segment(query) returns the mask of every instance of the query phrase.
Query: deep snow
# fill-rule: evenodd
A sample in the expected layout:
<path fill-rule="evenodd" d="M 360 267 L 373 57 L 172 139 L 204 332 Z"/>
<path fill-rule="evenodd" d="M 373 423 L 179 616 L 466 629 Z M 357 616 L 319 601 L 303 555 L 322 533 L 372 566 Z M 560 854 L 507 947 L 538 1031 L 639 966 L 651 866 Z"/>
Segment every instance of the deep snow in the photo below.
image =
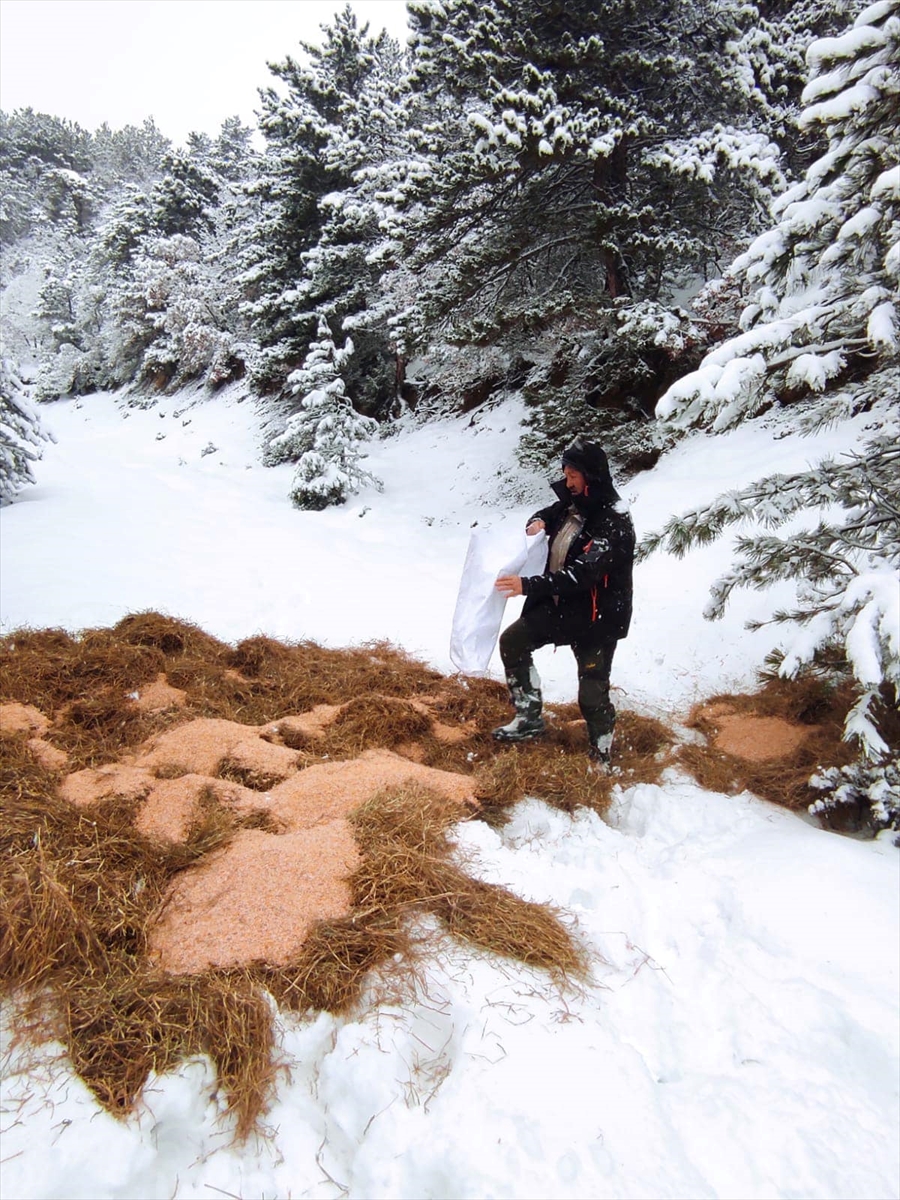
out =
<path fill-rule="evenodd" d="M 394 1008 L 371 1006 L 353 1019 L 318 1018 L 281 1027 L 286 1071 L 270 1118 L 272 1140 L 234 1149 L 203 1062 L 151 1084 L 137 1117 L 122 1125 L 101 1111 L 62 1062 L 8 1060 L 0 1123 L 0 1187 L 5 1197 L 480 1197 L 895 1197 L 898 1192 L 899 856 L 888 839 L 866 842 L 840 837 L 749 796 L 716 796 L 673 774 L 662 783 L 617 793 L 609 824 L 586 812 L 572 818 L 528 801 L 500 835 L 477 822 L 459 828 L 459 847 L 483 877 L 567 909 L 596 953 L 595 983 L 579 994 L 559 995 L 540 974 L 447 943 L 430 967 L 426 992 Z M 109 624 L 128 612 L 159 608 L 232 641 L 258 632 L 340 645 L 385 637 L 449 671 L 449 628 L 470 531 L 512 510 L 522 517 L 549 499 L 544 480 L 519 478 L 512 459 L 521 412 L 513 402 L 465 422 L 446 421 L 373 444 L 369 466 L 387 485 L 319 515 L 294 511 L 286 501 L 291 469 L 258 466 L 255 409 L 235 392 L 207 404 L 183 393 L 147 410 L 122 410 L 106 395 L 41 409 L 58 439 L 35 469 L 37 483 L 0 514 L 0 617 L 4 628 Z M 710 626 L 701 618 L 707 587 L 728 561 L 725 542 L 676 560 L 662 554 L 637 568 L 635 624 L 613 667 L 618 703 L 678 718 L 698 696 L 747 685 L 773 634 L 742 630 L 747 616 L 765 617 L 779 598 L 770 594 L 740 596 L 723 621 Z M 773 470 L 788 470 L 845 447 L 848 427 L 801 440 L 785 426 L 756 422 L 717 438 L 695 435 L 624 488 L 640 535 L 677 512 Z M 576 673 L 568 650 L 537 656 L 550 698 L 573 699 Z"/>

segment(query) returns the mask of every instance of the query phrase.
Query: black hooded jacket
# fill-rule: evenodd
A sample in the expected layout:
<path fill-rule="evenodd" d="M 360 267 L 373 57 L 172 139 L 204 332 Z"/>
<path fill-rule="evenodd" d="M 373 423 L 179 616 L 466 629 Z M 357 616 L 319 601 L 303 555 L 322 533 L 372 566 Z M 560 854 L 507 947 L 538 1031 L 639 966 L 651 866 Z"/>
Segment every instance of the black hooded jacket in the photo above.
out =
<path fill-rule="evenodd" d="M 528 521 L 543 520 L 548 537 L 548 563 L 543 575 L 524 577 L 521 584 L 526 599 L 522 615 L 527 619 L 549 621 L 556 643 L 569 644 L 590 633 L 600 640 L 617 640 L 627 636 L 632 612 L 632 572 L 636 534 L 629 514 L 613 486 L 605 453 L 599 445 L 577 438 L 563 453 L 563 465 L 572 465 L 584 474 L 587 485 L 584 495 L 572 497 L 563 479 L 551 485 L 559 500 L 534 514 Z M 549 547 L 573 504 L 584 518 L 583 527 L 572 542 L 561 570 L 549 572 Z"/>

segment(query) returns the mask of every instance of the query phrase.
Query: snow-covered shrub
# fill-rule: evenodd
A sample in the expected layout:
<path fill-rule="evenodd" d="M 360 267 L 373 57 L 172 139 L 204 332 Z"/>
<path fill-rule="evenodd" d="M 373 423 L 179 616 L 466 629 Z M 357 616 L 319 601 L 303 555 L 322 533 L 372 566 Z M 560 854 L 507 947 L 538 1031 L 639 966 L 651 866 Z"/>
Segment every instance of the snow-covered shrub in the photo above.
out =
<path fill-rule="evenodd" d="M 281 461 L 298 460 L 290 492 L 291 499 L 298 508 L 317 510 L 341 503 L 364 484 L 380 486 L 379 480 L 361 467 L 362 445 L 378 428 L 375 421 L 356 412 L 347 397 L 340 369 L 354 349 L 349 339 L 342 350 L 335 346 L 327 321 L 322 317 L 319 323 L 317 340 L 313 342 L 303 366 L 287 379 L 302 397 L 299 410 L 290 417 L 282 434 L 271 442 L 263 460 L 270 465 Z"/>
<path fill-rule="evenodd" d="M 315 450 L 310 450 L 303 455 L 296 470 L 290 493 L 290 497 L 295 506 L 304 509 L 318 511 L 330 506 L 343 503 L 347 495 L 349 476 L 344 476 L 334 462 L 329 462 L 322 454 Z"/>
<path fill-rule="evenodd" d="M 24 485 L 35 482 L 30 464 L 42 456 L 42 442 L 53 439 L 49 431 L 43 429 L 39 417 L 30 400 L 29 394 L 16 366 L 9 360 L 0 358 L 0 504 L 9 504 Z"/>
<path fill-rule="evenodd" d="M 651 301 L 620 301 L 591 327 L 554 335 L 552 352 L 535 356 L 540 359 L 521 386 L 528 409 L 519 451 L 521 465 L 542 470 L 556 462 L 562 450 L 579 432 L 602 443 L 618 473 L 630 474 L 650 466 L 676 435 L 650 419 L 655 404 L 665 386 L 696 365 L 707 339 L 706 330 L 686 312 Z"/>

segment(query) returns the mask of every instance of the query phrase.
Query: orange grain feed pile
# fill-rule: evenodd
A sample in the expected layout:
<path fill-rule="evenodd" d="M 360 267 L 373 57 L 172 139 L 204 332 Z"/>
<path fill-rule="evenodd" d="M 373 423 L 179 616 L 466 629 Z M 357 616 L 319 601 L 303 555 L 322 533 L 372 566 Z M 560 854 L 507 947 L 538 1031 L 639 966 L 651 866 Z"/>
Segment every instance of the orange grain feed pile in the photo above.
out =
<path fill-rule="evenodd" d="M 13 702 L 0 704 L 0 735 L 9 735 L 20 732 L 24 733 L 43 734 L 50 727 L 51 721 L 34 706 Z"/>
<path fill-rule="evenodd" d="M 17 734 L 32 734 L 27 740 L 29 748 L 39 762 L 49 770 L 56 771 L 64 769 L 67 763 L 67 755 L 47 741 L 44 736 L 50 728 L 52 722 L 34 706 L 13 702 L 0 705 L 0 736 L 13 736 Z"/>
<path fill-rule="evenodd" d="M 356 759 L 302 766 L 303 755 L 271 741 L 279 726 L 294 728 L 303 723 L 302 715 L 259 728 L 221 719 L 192 719 L 153 737 L 120 762 L 70 773 L 60 782 L 59 796 L 80 807 L 122 797 L 136 803 L 135 826 L 140 833 L 168 842 L 184 841 L 206 805 L 223 805 L 234 821 L 263 827 L 237 829 L 227 844 L 174 877 L 161 916 L 149 932 L 148 946 L 152 959 L 167 972 L 194 973 L 210 968 L 234 968 L 261 961 L 277 965 L 291 962 L 316 924 L 349 915 L 353 904 L 348 879 L 359 866 L 360 856 L 347 815 L 383 790 L 418 783 L 461 805 L 475 806 L 472 778 L 423 766 L 388 750 L 368 750 Z M 254 790 L 216 776 L 227 763 L 277 783 L 266 791 Z M 10 712 L 7 721 L 27 730 L 40 727 L 40 712 Z M 342 710 L 336 706 L 313 719 L 333 718 Z"/>
<path fill-rule="evenodd" d="M 161 966 L 170 971 L 197 971 L 209 966 L 235 966 L 262 960 L 275 964 L 291 962 L 316 922 L 350 914 L 351 896 L 347 880 L 359 864 L 359 853 L 346 815 L 384 789 L 420 782 L 460 804 L 473 799 L 470 779 L 426 768 L 387 751 L 368 751 L 357 760 L 308 766 L 262 796 L 244 789 L 232 799 L 236 813 L 266 814 L 278 832 L 256 829 L 241 829 L 227 847 L 177 877 L 170 892 L 168 905 L 150 938 L 150 946 Z"/>
<path fill-rule="evenodd" d="M 187 694 L 184 690 L 172 687 L 168 682 L 165 673 L 159 672 L 155 681 L 142 687 L 138 692 L 134 693 L 134 702 L 137 708 L 152 713 L 158 713 L 173 707 L 184 707 L 187 702 Z"/>
<path fill-rule="evenodd" d="M 715 746 L 727 753 L 750 762 L 766 762 L 789 757 L 799 749 L 810 735 L 810 730 L 777 717 L 750 716 L 746 714 L 724 714 L 717 718 L 718 730 L 714 738 Z"/>
<path fill-rule="evenodd" d="M 228 810 L 233 809 L 241 803 L 246 789 L 230 782 L 192 773 L 172 779 L 154 779 L 136 813 L 135 828 L 147 837 L 165 842 L 180 843 L 188 837 L 192 824 L 202 816 L 204 802 L 217 801 Z"/>
<path fill-rule="evenodd" d="M 382 791 L 412 783 L 427 787 L 459 803 L 475 806 L 473 778 L 425 766 L 387 750 L 370 749 L 357 758 L 341 762 L 316 764 L 294 775 L 272 789 L 267 798 L 270 811 L 291 827 L 306 826 L 312 822 L 344 815 Z"/>
<path fill-rule="evenodd" d="M 282 966 L 295 958 L 315 923 L 349 915 L 352 897 L 346 879 L 359 863 L 359 853 L 348 821 L 337 820 L 277 836 L 258 829 L 240 829 L 228 846 L 203 863 L 177 876 L 161 919 L 149 936 L 150 952 L 163 968 L 174 973 L 194 973 L 209 967 L 233 967 L 261 961 Z"/>
<path fill-rule="evenodd" d="M 694 707 L 691 719 L 696 726 L 703 729 L 715 748 L 727 754 L 751 763 L 765 763 L 789 758 L 797 752 L 818 729 L 815 725 L 798 723 L 784 714 L 759 712 L 745 707 L 746 701 L 743 697 L 740 706 L 725 699 L 700 704 Z"/>
<path fill-rule="evenodd" d="M 215 774 L 226 760 L 263 776 L 284 779 L 295 769 L 299 759 L 298 752 L 262 739 L 259 735 L 261 727 L 249 726 L 228 720 L 203 718 L 177 726 L 158 735 L 140 749 L 134 760 L 138 766 L 159 770 Z"/>

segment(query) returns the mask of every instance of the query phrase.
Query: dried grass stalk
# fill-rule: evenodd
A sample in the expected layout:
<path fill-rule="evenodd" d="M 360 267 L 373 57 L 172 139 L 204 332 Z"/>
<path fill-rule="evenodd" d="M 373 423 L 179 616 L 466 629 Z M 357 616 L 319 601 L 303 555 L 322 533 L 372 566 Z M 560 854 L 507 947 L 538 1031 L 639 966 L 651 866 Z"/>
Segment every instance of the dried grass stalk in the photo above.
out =
<path fill-rule="evenodd" d="M 151 1072 L 163 1074 L 190 1058 L 208 1054 L 235 1120 L 239 1140 L 251 1133 L 271 1097 L 276 1072 L 272 1012 L 261 989 L 250 973 L 215 973 L 175 979 L 138 970 L 129 975 L 124 973 L 74 980 L 62 1013 L 64 1041 L 75 1070 L 106 1108 L 121 1115 L 132 1110 Z"/>
<path fill-rule="evenodd" d="M 381 695 L 358 696 L 346 704 L 327 728 L 322 749 L 332 757 L 353 757 L 370 748 L 393 748 L 403 743 L 430 736 L 431 722 L 428 716 L 405 700 Z"/>
<path fill-rule="evenodd" d="M 323 1010 L 338 1014 L 347 1012 L 358 1001 L 365 981 L 374 969 L 390 963 L 392 977 L 412 972 L 410 940 L 405 930 L 402 913 L 350 917 L 319 923 L 307 938 L 297 959 L 290 966 L 277 970 L 269 969 L 264 976 L 266 986 L 280 1006 L 293 1011 Z"/>
<path fill-rule="evenodd" d="M 416 907 L 430 911 L 444 923 L 450 933 L 485 949 L 548 970 L 559 979 L 584 976 L 587 970 L 586 953 L 552 909 L 522 900 L 506 889 L 475 880 L 447 859 L 451 848 L 449 828 L 460 819 L 459 808 L 445 797 L 421 787 L 412 786 L 381 794 L 355 812 L 351 818 L 365 858 L 350 880 L 356 902 L 363 911 L 387 914 Z"/>

